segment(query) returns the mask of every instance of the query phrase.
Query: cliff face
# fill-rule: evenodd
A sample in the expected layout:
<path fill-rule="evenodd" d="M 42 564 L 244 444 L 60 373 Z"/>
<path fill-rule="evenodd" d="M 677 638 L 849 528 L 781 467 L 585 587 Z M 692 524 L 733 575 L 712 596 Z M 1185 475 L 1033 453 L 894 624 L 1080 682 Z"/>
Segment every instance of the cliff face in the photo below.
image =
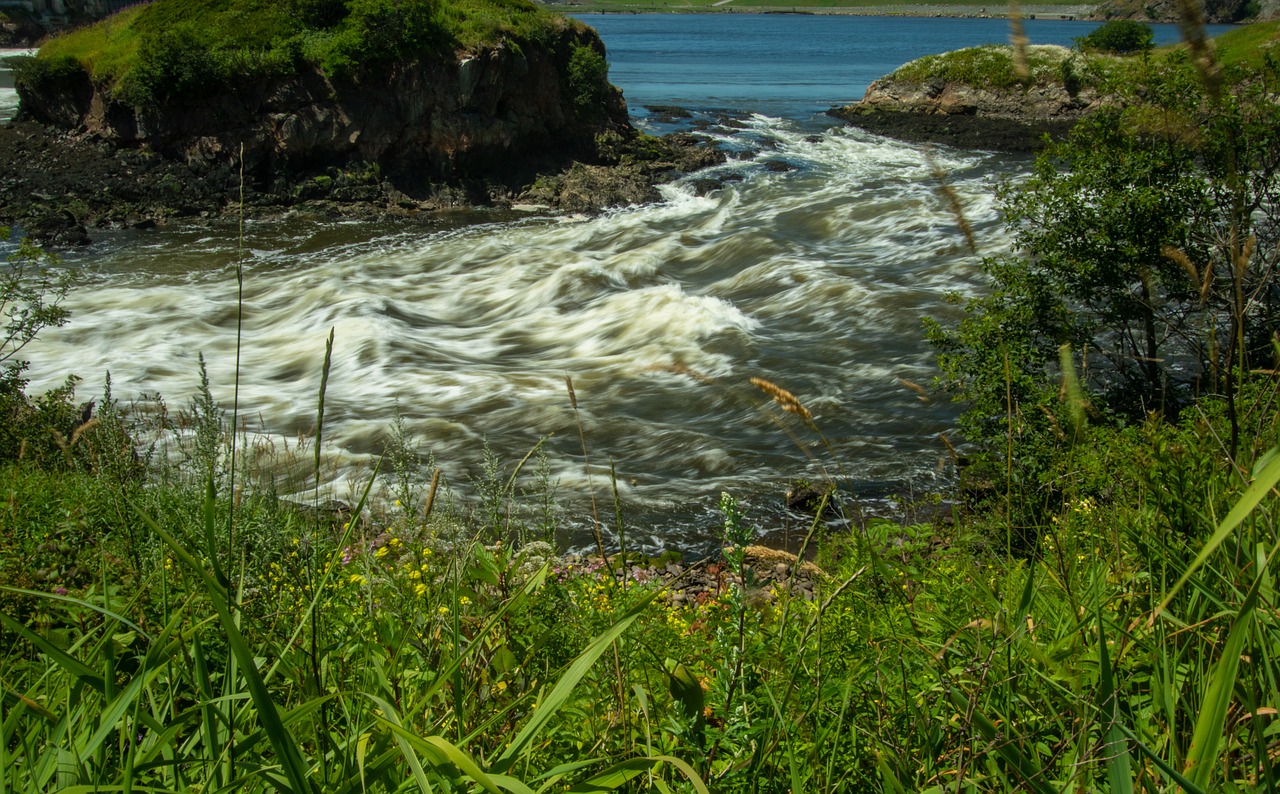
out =
<path fill-rule="evenodd" d="M 904 112 L 928 115 L 951 116 L 955 115 L 994 117 L 1020 121 L 1077 119 L 1091 109 L 1099 100 L 1097 92 L 1090 87 L 1073 93 L 1060 84 L 1037 84 L 1025 89 L 993 89 L 942 80 L 932 80 L 922 83 L 895 80 L 889 77 L 872 82 L 861 101 L 842 109 L 847 114 L 886 112 Z"/>
<path fill-rule="evenodd" d="M 151 108 L 136 108 L 118 101 L 81 71 L 19 87 L 22 116 L 89 135 L 121 147 L 139 147 L 193 163 L 238 162 L 242 144 L 247 171 L 260 177 L 318 171 L 328 167 L 373 164 L 408 193 L 427 183 L 468 179 L 508 180 L 566 163 L 569 159 L 596 160 L 598 136 L 631 131 L 621 93 L 601 78 L 600 85 L 574 86 L 570 64 L 574 51 L 589 48 L 603 56 L 604 47 L 593 30 L 565 26 L 550 45 L 509 40 L 461 56 L 451 53 L 420 61 L 388 65 L 377 72 L 350 79 L 330 79 L 314 68 L 289 77 L 264 78 L 201 96 L 185 96 Z"/>

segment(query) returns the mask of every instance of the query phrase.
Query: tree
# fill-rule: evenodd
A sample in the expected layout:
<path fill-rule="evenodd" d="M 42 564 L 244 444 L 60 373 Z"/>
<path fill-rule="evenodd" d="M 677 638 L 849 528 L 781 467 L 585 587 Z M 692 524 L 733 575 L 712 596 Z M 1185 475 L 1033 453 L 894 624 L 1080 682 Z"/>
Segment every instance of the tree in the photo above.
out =
<path fill-rule="evenodd" d="M 1081 49 L 1119 54 L 1128 54 L 1152 49 L 1154 39 L 1154 32 L 1148 25 L 1134 20 L 1118 19 L 1105 22 L 1089 34 L 1076 40 Z"/>
<path fill-rule="evenodd" d="M 0 365 L 5 368 L 5 382 L 15 373 L 25 369 L 26 364 L 16 359 L 17 354 L 45 328 L 64 325 L 70 313 L 61 305 L 71 284 L 69 273 L 56 274 L 51 270 L 59 263 L 57 258 L 24 238 L 0 268 L 0 316 L 4 323 L 0 336 Z M 9 240 L 9 230 L 0 228 L 0 240 Z"/>
<path fill-rule="evenodd" d="M 1240 375 L 1252 368 L 1272 366 L 1271 339 L 1280 326 L 1280 287 L 1275 278 L 1280 238 L 1280 117 L 1271 89 L 1274 71 L 1228 80 L 1233 89 L 1215 96 L 1202 88 L 1186 58 L 1146 69 L 1130 87 L 1126 104 L 1096 113 L 1078 125 L 1067 143 L 1049 148 L 1037 161 L 1029 180 L 1003 186 L 1000 197 L 1015 251 L 982 263 L 991 281 L 991 293 L 964 301 L 965 316 L 954 329 L 930 322 L 929 335 L 938 351 L 943 383 L 970 408 L 960 423 L 966 436 L 996 458 L 1014 454 L 1023 470 L 1046 471 L 1067 419 L 1060 395 L 1059 349 L 1068 344 L 1096 419 L 1123 421 L 1156 412 L 1171 417 L 1195 398 L 1216 397 L 1233 406 Z"/>

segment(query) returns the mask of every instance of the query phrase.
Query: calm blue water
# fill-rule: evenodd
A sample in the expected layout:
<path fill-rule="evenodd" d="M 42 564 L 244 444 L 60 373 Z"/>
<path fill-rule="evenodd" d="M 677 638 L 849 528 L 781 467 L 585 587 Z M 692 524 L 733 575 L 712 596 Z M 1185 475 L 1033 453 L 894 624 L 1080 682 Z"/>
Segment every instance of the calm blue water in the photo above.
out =
<path fill-rule="evenodd" d="M 576 17 L 595 27 L 608 49 L 611 81 L 623 90 L 632 113 L 642 116 L 645 104 L 668 104 L 700 109 L 729 109 L 831 126 L 821 114 L 830 107 L 860 99 L 870 83 L 908 61 L 927 55 L 976 45 L 1008 42 L 1009 25 L 1006 19 L 951 19 L 820 15 L 741 14 L 581 14 Z M 1033 44 L 1069 45 L 1101 24 L 1088 21 L 1026 20 L 1026 31 Z M 1179 39 L 1177 25 L 1153 25 L 1158 45 Z M 1218 35 L 1232 26 L 1210 26 L 1209 35 Z"/>

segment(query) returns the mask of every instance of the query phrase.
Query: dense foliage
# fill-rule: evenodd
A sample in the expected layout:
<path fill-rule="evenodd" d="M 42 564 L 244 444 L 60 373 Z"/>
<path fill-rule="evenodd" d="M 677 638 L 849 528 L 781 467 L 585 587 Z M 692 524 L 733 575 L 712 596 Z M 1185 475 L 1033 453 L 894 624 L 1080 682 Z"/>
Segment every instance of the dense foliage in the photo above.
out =
<path fill-rule="evenodd" d="M 97 83 L 114 87 L 117 97 L 136 106 L 154 105 L 178 97 L 193 96 L 212 86 L 226 86 L 248 77 L 291 74 L 310 64 L 332 77 L 355 79 L 385 69 L 388 64 L 499 43 L 507 38 L 547 42 L 570 22 L 527 0 L 258 0 L 159 0 L 126 10 L 95 25 L 54 38 L 42 47 L 35 63 L 22 68 L 19 78 L 32 83 L 82 68 Z"/>
<path fill-rule="evenodd" d="M 1232 414 L 1242 373 L 1274 365 L 1273 337 L 1280 325 L 1280 305 L 1275 283 L 1280 225 L 1280 113 L 1269 95 L 1277 73 L 1270 67 L 1230 80 L 1231 90 L 1217 96 L 1206 90 L 1187 58 L 1170 58 L 1118 93 L 1130 103 L 1095 113 L 1077 126 L 1070 140 L 1041 154 L 1031 179 L 1002 189 L 1006 222 L 1016 244 L 1012 253 L 983 262 L 993 290 L 965 302 L 965 319 L 955 328 L 931 325 L 947 386 L 971 406 L 962 423 L 967 437 L 999 459 L 1016 447 L 1016 467 L 1031 480 L 1056 477 L 1051 467 L 1072 416 L 1059 397 L 1065 345 L 1094 421 L 1132 423 L 1151 413 L 1172 418 L 1197 401 L 1223 400 Z M 1233 426 L 1227 436 L 1234 450 L 1240 431 Z"/>
<path fill-rule="evenodd" d="M 1154 39 L 1154 31 L 1147 25 L 1137 20 L 1108 20 L 1086 36 L 1080 38 L 1077 43 L 1082 50 L 1097 51 L 1118 54 L 1128 54 L 1152 49 Z"/>

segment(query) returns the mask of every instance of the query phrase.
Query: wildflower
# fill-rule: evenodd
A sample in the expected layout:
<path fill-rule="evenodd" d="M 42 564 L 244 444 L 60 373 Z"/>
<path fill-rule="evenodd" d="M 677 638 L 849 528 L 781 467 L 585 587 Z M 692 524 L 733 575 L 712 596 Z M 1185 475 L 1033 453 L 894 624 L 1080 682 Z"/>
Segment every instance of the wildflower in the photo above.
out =
<path fill-rule="evenodd" d="M 466 596 L 462 596 L 459 600 L 459 604 L 462 606 L 466 606 L 470 604 L 471 600 Z"/>
<path fill-rule="evenodd" d="M 493 688 L 496 692 L 500 693 L 506 691 L 508 684 L 504 681 L 499 681 L 494 684 Z"/>
<path fill-rule="evenodd" d="M 401 542 L 398 537 L 393 537 L 389 539 L 388 544 L 390 546 L 398 546 Z"/>
<path fill-rule="evenodd" d="M 402 505 L 401 500 L 397 499 L 396 498 L 395 503 L 394 503 L 396 507 L 401 507 Z"/>
<path fill-rule="evenodd" d="M 354 574 L 349 577 L 348 582 L 351 584 L 360 585 L 364 585 L 367 581 L 363 575 L 359 574 Z"/>
<path fill-rule="evenodd" d="M 411 571 L 409 575 L 410 579 L 415 581 L 420 580 L 422 575 L 420 570 L 415 569 Z"/>
<path fill-rule="evenodd" d="M 450 610 L 447 606 L 440 606 L 437 610 L 438 614 L 443 617 L 449 614 Z"/>
<path fill-rule="evenodd" d="M 380 559 L 386 556 L 389 552 L 389 548 L 386 546 L 382 546 L 377 549 L 375 556 Z"/>
<path fill-rule="evenodd" d="M 54 588 L 52 592 L 57 595 L 66 595 L 69 591 L 64 587 L 59 585 Z"/>
<path fill-rule="evenodd" d="M 425 593 L 428 587 L 423 583 L 419 582 L 419 583 L 415 585 L 414 590 L 416 597 L 422 597 Z"/>

